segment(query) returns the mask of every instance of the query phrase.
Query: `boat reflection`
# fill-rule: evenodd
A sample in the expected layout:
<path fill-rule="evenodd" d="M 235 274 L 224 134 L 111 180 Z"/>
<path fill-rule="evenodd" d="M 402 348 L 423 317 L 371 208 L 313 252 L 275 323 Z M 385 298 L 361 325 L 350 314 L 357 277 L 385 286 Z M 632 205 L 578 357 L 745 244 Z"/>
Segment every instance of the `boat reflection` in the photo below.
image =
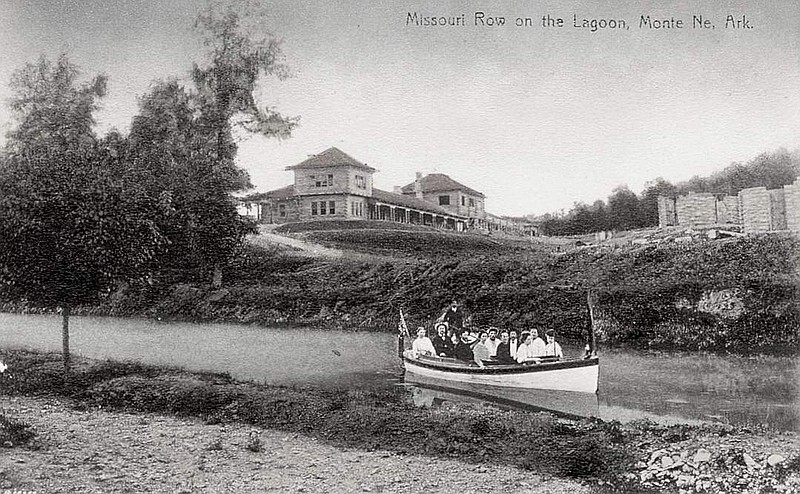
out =
<path fill-rule="evenodd" d="M 599 417 L 599 403 L 597 394 L 563 391 L 511 388 L 506 388 L 439 380 L 406 373 L 405 383 L 410 389 L 410 397 L 415 405 L 421 407 L 436 407 L 448 402 L 483 404 L 489 404 L 503 408 L 511 408 L 539 412 L 543 411 L 567 418 Z"/>

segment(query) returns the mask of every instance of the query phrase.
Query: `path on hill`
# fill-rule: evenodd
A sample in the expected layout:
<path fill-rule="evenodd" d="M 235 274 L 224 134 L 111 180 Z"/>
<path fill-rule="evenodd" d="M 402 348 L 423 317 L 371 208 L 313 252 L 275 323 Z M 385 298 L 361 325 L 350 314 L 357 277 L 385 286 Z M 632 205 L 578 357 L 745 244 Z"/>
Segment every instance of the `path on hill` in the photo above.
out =
<path fill-rule="evenodd" d="M 349 251 L 326 247 L 322 245 L 295 238 L 274 233 L 268 229 L 262 228 L 258 235 L 252 235 L 248 237 L 248 241 L 255 246 L 265 247 L 269 247 L 275 244 L 297 249 L 297 254 L 315 258 L 344 259 L 365 262 L 395 262 L 399 260 L 393 257 Z"/>

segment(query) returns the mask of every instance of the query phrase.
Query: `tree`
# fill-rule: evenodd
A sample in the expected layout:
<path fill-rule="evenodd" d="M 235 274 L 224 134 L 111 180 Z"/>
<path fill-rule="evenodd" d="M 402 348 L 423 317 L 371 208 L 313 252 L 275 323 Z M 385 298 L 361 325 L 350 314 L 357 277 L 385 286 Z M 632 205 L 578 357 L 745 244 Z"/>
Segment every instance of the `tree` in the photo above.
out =
<path fill-rule="evenodd" d="M 614 189 L 608 200 L 608 210 L 610 227 L 620 230 L 628 230 L 637 228 L 642 226 L 639 199 L 627 186 L 621 186 Z"/>
<path fill-rule="evenodd" d="M 106 91 L 106 78 L 99 75 L 86 84 L 78 85 L 79 70 L 63 55 L 54 63 L 43 58 L 15 73 L 11 84 L 15 94 L 9 103 L 19 123 L 9 135 L 0 170 L 0 276 L 0 289 L 5 297 L 45 307 L 61 309 L 64 368 L 70 368 L 69 317 L 74 306 L 96 303 L 119 283 L 145 275 L 145 268 L 163 240 L 152 218 L 156 205 L 137 185 L 118 173 L 125 167 L 119 163 L 117 135 L 101 142 L 93 132 L 93 114 Z"/>
<path fill-rule="evenodd" d="M 269 137 L 286 138 L 297 124 L 297 118 L 287 118 L 268 108 L 259 108 L 255 96 L 260 76 L 287 76 L 287 70 L 280 62 L 280 43 L 268 34 L 264 35 L 247 23 L 258 25 L 258 13 L 251 10 L 242 12 L 231 6 L 219 9 L 212 6 L 199 16 L 196 25 L 209 51 L 207 64 L 194 64 L 191 74 L 194 87 L 188 89 L 175 81 L 160 82 L 141 101 L 139 114 L 134 120 L 131 132 L 132 154 L 137 165 L 149 171 L 144 174 L 160 177 L 154 185 L 169 204 L 173 214 L 164 220 L 171 243 L 167 257 L 197 266 L 202 273 L 212 272 L 215 284 L 221 283 L 221 267 L 238 253 L 246 234 L 254 231 L 254 225 L 237 214 L 232 193 L 251 188 L 249 176 L 234 163 L 237 149 L 233 136 L 234 127 Z"/>
<path fill-rule="evenodd" d="M 642 226 L 657 226 L 659 223 L 658 208 L 658 196 L 675 197 L 677 193 L 677 188 L 669 182 L 659 176 L 654 181 L 645 183 L 645 189 L 641 195 L 640 205 Z"/>

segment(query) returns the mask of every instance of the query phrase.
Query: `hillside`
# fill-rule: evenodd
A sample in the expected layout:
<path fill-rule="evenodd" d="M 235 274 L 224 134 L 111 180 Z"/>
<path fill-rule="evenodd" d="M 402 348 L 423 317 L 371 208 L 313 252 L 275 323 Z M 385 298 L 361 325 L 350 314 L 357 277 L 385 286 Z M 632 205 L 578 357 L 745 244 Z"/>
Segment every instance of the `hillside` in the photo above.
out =
<path fill-rule="evenodd" d="M 532 326 L 555 329 L 563 338 L 584 339 L 589 325 L 585 294 L 589 289 L 597 294 L 596 328 L 604 341 L 676 348 L 748 351 L 799 351 L 800 243 L 796 237 L 781 234 L 712 240 L 696 233 L 643 231 L 623 245 L 613 243 L 575 247 L 575 239 L 553 242 L 539 239 L 508 239 L 426 231 L 339 229 L 290 233 L 344 250 L 381 255 L 380 260 L 302 256 L 290 248 L 250 247 L 238 263 L 227 270 L 225 288 L 218 290 L 191 282 L 130 287 L 124 295 L 113 297 L 99 311 L 106 314 L 158 316 L 164 318 L 268 324 L 303 324 L 330 327 L 395 331 L 399 311 L 402 307 L 412 325 L 430 323 L 451 298 L 461 299 L 477 324 L 521 329 Z"/>

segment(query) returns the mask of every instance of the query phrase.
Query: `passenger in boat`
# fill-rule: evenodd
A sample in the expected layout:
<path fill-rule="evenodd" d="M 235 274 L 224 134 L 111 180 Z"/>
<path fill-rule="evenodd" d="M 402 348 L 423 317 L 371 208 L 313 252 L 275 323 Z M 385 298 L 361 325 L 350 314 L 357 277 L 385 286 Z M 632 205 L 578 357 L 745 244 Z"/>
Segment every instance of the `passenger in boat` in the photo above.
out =
<path fill-rule="evenodd" d="M 506 364 L 510 364 L 515 362 L 515 360 L 511 353 L 509 334 L 507 331 L 500 331 L 500 343 L 498 344 L 495 359 L 499 362 Z"/>
<path fill-rule="evenodd" d="M 554 356 L 560 359 L 563 358 L 563 353 L 560 345 L 555 341 L 554 334 L 554 330 L 547 330 L 546 333 L 547 342 L 545 348 L 545 356 Z"/>
<path fill-rule="evenodd" d="M 500 340 L 497 338 L 498 334 L 498 328 L 494 327 L 490 327 L 488 330 L 488 337 L 486 340 L 485 345 L 488 349 L 491 357 L 495 357 L 497 353 L 497 347 L 500 343 Z"/>
<path fill-rule="evenodd" d="M 522 342 L 517 349 L 516 361 L 519 363 L 538 363 L 541 359 L 534 353 L 533 344 L 533 338 L 530 332 L 523 332 L 520 338 L 521 342 Z"/>
<path fill-rule="evenodd" d="M 464 328 L 464 322 L 466 318 L 463 310 L 460 306 L 457 300 L 453 300 L 450 305 L 439 318 L 437 322 L 447 322 L 450 328 L 459 329 Z"/>
<path fill-rule="evenodd" d="M 486 344 L 488 340 L 488 332 L 482 330 L 479 334 L 479 338 L 478 342 L 474 345 L 472 349 L 473 357 L 473 361 L 481 368 L 485 366 L 484 362 L 491 359 L 490 351 Z"/>
<path fill-rule="evenodd" d="M 460 340 L 460 336 L 459 331 L 452 329 L 454 328 L 449 328 L 448 330 L 448 334 L 450 339 L 451 345 L 451 352 L 454 352 L 455 348 L 459 342 Z"/>
<path fill-rule="evenodd" d="M 468 362 L 473 361 L 474 357 L 472 350 L 473 345 L 475 344 L 477 340 L 471 339 L 468 329 L 462 329 L 459 340 L 454 349 L 454 355 L 457 359 Z"/>
<path fill-rule="evenodd" d="M 452 357 L 452 347 L 451 338 L 448 336 L 447 331 L 448 327 L 446 323 L 437 323 L 436 328 L 437 334 L 431 339 L 437 356 L 444 357 Z"/>
<path fill-rule="evenodd" d="M 515 361 L 516 357 L 516 354 L 519 343 L 517 336 L 517 331 L 512 329 L 509 333 L 509 351 L 511 356 Z"/>
<path fill-rule="evenodd" d="M 545 342 L 539 337 L 537 328 L 530 329 L 532 340 L 532 345 L 534 356 L 539 357 L 545 355 Z"/>
<path fill-rule="evenodd" d="M 426 335 L 426 331 L 424 327 L 419 327 L 417 331 L 417 337 L 412 344 L 412 352 L 415 358 L 421 355 L 436 356 L 436 351 L 430 339 Z"/>

